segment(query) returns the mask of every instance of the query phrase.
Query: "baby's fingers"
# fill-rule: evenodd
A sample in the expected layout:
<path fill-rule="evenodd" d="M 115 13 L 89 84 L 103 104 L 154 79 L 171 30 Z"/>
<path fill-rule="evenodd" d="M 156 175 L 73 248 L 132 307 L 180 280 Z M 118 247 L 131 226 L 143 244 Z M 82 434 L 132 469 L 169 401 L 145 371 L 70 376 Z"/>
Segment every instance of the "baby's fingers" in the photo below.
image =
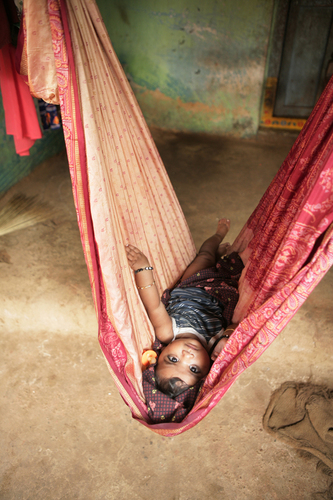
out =
<path fill-rule="evenodd" d="M 136 247 L 132 245 L 129 244 L 125 246 L 127 253 L 137 254 L 141 254 L 141 251 Z"/>
<path fill-rule="evenodd" d="M 137 263 L 142 256 L 143 258 L 143 255 L 141 251 L 137 248 L 132 245 L 128 245 L 124 248 L 126 248 L 127 258 L 131 266 L 135 265 L 136 261 Z"/>
<path fill-rule="evenodd" d="M 131 246 L 133 245 L 126 245 L 125 247 L 126 253 L 129 255 L 133 255 L 131 254 L 135 255 L 135 250 L 137 250 L 136 247 Z"/>
<path fill-rule="evenodd" d="M 128 260 L 131 261 L 135 258 L 137 254 L 133 251 L 133 249 L 128 246 L 125 247 L 125 248 Z"/>

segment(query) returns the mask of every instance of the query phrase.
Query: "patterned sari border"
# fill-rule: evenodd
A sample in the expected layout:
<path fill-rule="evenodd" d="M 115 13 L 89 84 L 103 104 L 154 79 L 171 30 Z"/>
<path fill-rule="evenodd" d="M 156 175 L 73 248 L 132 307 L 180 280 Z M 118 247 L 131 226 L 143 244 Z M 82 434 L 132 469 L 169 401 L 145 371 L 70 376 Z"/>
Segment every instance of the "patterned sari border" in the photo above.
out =
<path fill-rule="evenodd" d="M 69 67 L 71 68 L 73 87 L 76 116 L 75 116 L 78 141 L 80 164 L 81 177 L 82 183 L 85 213 L 84 214 L 86 221 L 89 246 L 91 254 L 91 259 L 96 291 L 95 298 L 97 302 L 96 306 L 98 313 L 98 322 L 100 323 L 101 310 L 100 297 L 98 292 L 100 279 L 98 268 L 98 255 L 94 235 L 89 203 L 89 194 L 87 170 L 86 152 L 82 120 L 80 109 L 80 102 L 78 92 L 78 88 L 75 69 L 74 57 L 72 49 L 71 40 L 67 18 L 67 7 L 64 0 L 60 0 L 60 8 L 66 44 L 69 63 Z"/>

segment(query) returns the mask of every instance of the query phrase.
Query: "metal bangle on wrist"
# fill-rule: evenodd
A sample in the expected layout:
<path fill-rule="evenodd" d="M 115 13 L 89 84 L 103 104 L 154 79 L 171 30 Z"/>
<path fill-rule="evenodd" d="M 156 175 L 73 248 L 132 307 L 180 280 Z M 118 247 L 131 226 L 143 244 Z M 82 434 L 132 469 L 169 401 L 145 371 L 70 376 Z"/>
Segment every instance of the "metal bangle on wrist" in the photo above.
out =
<path fill-rule="evenodd" d="M 227 329 L 223 332 L 223 336 L 222 334 L 221 338 L 225 338 L 229 339 L 231 334 L 234 332 L 234 329 Z M 227 333 L 227 332 L 231 332 L 229 336 Z"/>
<path fill-rule="evenodd" d="M 150 284 L 145 286 L 137 286 L 138 289 L 141 290 L 149 288 L 155 285 L 155 281 L 152 281 L 154 282 Z"/>
<path fill-rule="evenodd" d="M 146 266 L 148 267 L 140 268 L 134 271 L 134 274 L 136 274 L 143 271 L 148 270 L 153 270 L 153 267 L 151 266 Z"/>

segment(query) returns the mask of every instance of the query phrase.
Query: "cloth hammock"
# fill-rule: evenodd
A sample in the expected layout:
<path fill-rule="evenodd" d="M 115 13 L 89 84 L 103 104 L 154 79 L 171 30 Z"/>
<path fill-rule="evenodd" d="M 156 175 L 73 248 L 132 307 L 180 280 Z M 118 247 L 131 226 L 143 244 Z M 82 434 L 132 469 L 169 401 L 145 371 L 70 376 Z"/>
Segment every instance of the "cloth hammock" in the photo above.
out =
<path fill-rule="evenodd" d="M 241 297 L 233 318 L 241 322 L 212 367 L 192 410 L 181 423 L 150 424 L 142 390 L 141 352 L 153 344 L 153 331 L 136 289 L 133 274 L 128 265 L 124 247 L 126 243 L 134 244 L 146 253 L 155 270 L 155 279 L 160 292 L 172 285 L 195 256 L 195 248 L 187 224 L 142 114 L 111 44 L 97 6 L 90 0 L 24 0 L 24 15 L 20 33 L 21 47 L 20 71 L 26 78 L 33 94 L 49 102 L 56 102 L 58 93 L 79 227 L 99 325 L 99 342 L 119 391 L 135 418 L 157 433 L 168 436 L 176 435 L 194 426 L 213 408 L 242 372 L 260 356 L 292 317 L 333 263 L 332 193 L 333 175 L 333 82 L 329 84 L 280 170 L 236 241 L 237 248 L 246 263 L 240 286 Z"/>

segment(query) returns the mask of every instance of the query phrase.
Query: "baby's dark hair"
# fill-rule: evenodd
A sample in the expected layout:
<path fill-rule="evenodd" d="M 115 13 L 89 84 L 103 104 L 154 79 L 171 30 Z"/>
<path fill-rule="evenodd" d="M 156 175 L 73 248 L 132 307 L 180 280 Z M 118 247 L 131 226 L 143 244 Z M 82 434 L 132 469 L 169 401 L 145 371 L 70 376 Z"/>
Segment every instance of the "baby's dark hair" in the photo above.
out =
<path fill-rule="evenodd" d="M 166 378 L 163 379 L 158 377 L 157 373 L 155 373 L 156 384 L 158 389 L 165 394 L 172 398 L 174 398 L 182 393 L 187 390 L 190 386 L 183 381 L 183 380 L 178 377 L 173 377 L 168 379 Z"/>

